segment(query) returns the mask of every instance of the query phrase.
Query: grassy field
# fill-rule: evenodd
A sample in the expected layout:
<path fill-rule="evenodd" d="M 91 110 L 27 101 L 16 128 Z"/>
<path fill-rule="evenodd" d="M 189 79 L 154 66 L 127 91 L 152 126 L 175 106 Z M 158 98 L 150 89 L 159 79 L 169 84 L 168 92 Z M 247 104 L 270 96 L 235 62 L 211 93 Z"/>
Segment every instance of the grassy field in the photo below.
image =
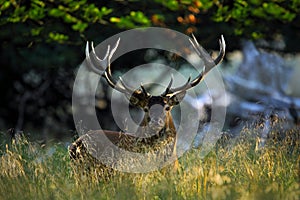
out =
<path fill-rule="evenodd" d="M 200 159 L 199 149 L 192 149 L 179 159 L 180 167 L 176 172 L 168 169 L 145 174 L 130 174 L 115 172 L 110 176 L 103 179 L 94 174 L 92 169 L 86 173 L 75 168 L 69 158 L 67 148 L 60 143 L 47 148 L 28 141 L 24 138 L 16 144 L 9 144 L 1 143 L 2 150 L 0 160 L 0 199 L 130 199 L 248 199 L 299 199 L 300 195 L 300 144 L 299 133 L 295 131 L 288 132 L 284 139 L 270 139 L 264 148 L 257 149 L 258 140 L 253 131 L 246 130 L 246 135 L 233 144 L 225 140 L 217 144 L 213 151 L 208 154 L 204 159 Z"/>

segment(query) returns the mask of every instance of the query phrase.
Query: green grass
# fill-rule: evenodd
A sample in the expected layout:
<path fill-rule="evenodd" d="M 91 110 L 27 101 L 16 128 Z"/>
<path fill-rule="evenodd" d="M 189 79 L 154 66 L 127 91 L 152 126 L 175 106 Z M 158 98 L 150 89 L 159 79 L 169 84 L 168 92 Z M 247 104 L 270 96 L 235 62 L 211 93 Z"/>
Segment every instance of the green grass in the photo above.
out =
<path fill-rule="evenodd" d="M 270 140 L 263 149 L 257 149 L 258 139 L 252 136 L 254 131 L 246 130 L 245 136 L 231 145 L 227 142 L 221 142 L 202 160 L 199 155 L 200 149 L 192 149 L 179 159 L 179 170 L 172 172 L 171 167 L 163 170 L 144 174 L 133 174 L 114 172 L 112 176 L 104 178 L 96 176 L 92 168 L 88 174 L 78 170 L 70 160 L 67 149 L 61 144 L 57 144 L 49 149 L 23 139 L 17 144 L 6 145 L 2 143 L 3 150 L 0 155 L 0 199 L 244 199 L 299 199 L 300 195 L 300 144 L 299 133 L 295 132 L 286 133 L 286 137 L 280 140 L 276 139 Z"/>

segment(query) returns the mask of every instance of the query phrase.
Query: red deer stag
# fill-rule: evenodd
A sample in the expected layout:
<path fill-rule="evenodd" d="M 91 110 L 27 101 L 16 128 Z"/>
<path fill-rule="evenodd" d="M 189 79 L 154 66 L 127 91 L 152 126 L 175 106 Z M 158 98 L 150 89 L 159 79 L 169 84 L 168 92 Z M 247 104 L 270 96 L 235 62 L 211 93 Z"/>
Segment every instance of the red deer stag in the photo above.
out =
<path fill-rule="evenodd" d="M 97 140 L 97 135 L 104 135 L 115 145 L 127 151 L 137 153 L 154 152 L 155 154 L 163 148 L 164 160 L 172 158 L 176 160 L 176 136 L 177 132 L 174 125 L 171 113 L 172 107 L 180 103 L 184 97 L 187 90 L 195 86 L 200 83 L 206 73 L 221 62 L 225 54 L 225 42 L 222 35 L 220 41 L 219 39 L 220 47 L 219 54 L 216 59 L 212 59 L 198 43 L 195 37 L 193 35 L 193 40 L 189 39 L 192 45 L 197 54 L 204 62 L 204 67 L 201 73 L 192 81 L 190 76 L 186 83 L 179 87 L 172 88 L 173 77 L 170 81 L 164 92 L 159 96 L 153 96 L 147 92 L 142 84 L 139 89 L 133 89 L 127 85 L 125 83 L 120 77 L 119 80 L 114 79 L 111 72 L 110 60 L 117 48 L 120 40 L 119 38 L 114 47 L 111 50 L 109 45 L 105 57 L 101 60 L 96 54 L 92 43 L 91 45 L 92 49 L 91 53 L 89 50 L 89 44 L 87 41 L 86 50 L 86 56 L 87 64 L 90 70 L 104 77 L 109 85 L 116 90 L 126 95 L 131 105 L 139 108 L 144 111 L 144 117 L 140 125 L 139 131 L 144 131 L 142 134 L 148 136 L 143 138 L 133 136 L 127 133 L 104 130 L 96 130 L 90 131 L 78 138 L 69 148 L 70 157 L 74 160 L 82 160 L 83 163 L 87 162 L 87 157 L 92 158 L 94 162 L 100 162 L 91 155 L 93 150 L 88 148 L 94 148 L 103 150 L 106 147 L 98 147 L 106 144 L 95 142 L 95 144 L 90 144 Z M 97 67 L 93 66 L 92 59 L 97 61 Z"/>

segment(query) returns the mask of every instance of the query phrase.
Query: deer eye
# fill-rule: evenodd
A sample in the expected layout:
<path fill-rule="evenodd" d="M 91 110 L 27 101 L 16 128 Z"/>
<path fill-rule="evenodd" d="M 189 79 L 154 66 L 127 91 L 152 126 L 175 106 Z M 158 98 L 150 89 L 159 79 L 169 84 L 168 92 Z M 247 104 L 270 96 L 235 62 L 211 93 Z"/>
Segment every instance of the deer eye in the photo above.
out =
<path fill-rule="evenodd" d="M 139 103 L 139 99 L 133 96 L 131 96 L 130 99 L 130 103 L 133 105 L 137 105 Z"/>
<path fill-rule="evenodd" d="M 144 107 L 146 108 L 143 108 L 144 112 L 149 112 L 149 108 L 148 107 Z"/>
<path fill-rule="evenodd" d="M 170 109 L 171 109 L 169 105 L 165 105 L 165 109 L 166 111 L 170 111 Z"/>

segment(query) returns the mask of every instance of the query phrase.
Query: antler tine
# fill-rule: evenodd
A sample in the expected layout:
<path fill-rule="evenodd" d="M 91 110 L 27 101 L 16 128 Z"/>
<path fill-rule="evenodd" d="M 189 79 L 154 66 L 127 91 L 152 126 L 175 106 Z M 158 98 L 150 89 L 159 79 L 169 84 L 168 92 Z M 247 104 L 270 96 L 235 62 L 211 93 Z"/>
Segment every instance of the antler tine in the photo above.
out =
<path fill-rule="evenodd" d="M 206 69 L 204 65 L 203 71 L 202 69 L 201 73 L 197 76 L 199 77 L 197 77 L 192 81 L 190 85 L 192 86 L 190 87 L 193 87 L 200 83 L 201 82 L 203 77 L 204 77 L 205 69 Z"/>
<path fill-rule="evenodd" d="M 140 85 L 140 89 L 141 88 L 143 93 L 147 96 L 149 96 L 149 94 L 145 88 L 142 82 Z"/>
<path fill-rule="evenodd" d="M 219 43 L 220 47 L 219 54 L 216 59 L 214 59 L 203 49 L 201 45 L 200 46 L 194 35 L 192 35 L 194 40 L 195 41 L 190 40 L 190 41 L 192 45 L 199 57 L 203 60 L 204 64 L 204 67 L 202 71 L 199 75 L 199 76 L 194 79 L 191 83 L 192 83 L 192 86 L 194 86 L 201 82 L 202 79 L 207 72 L 208 74 L 208 72 L 222 61 L 225 55 L 225 48 L 226 46 L 225 41 L 223 35 L 221 35 L 221 39 L 219 39 Z"/>
<path fill-rule="evenodd" d="M 170 90 L 172 93 L 171 93 L 167 95 L 173 96 L 171 95 L 175 95 L 182 92 L 187 90 L 188 89 L 192 87 L 190 82 L 191 80 L 191 76 L 189 76 L 188 81 L 187 79 L 186 83 L 181 86 Z"/>
<path fill-rule="evenodd" d="M 203 61 L 204 63 L 204 67 L 200 74 L 194 79 L 190 82 L 191 77 L 190 76 L 188 80 L 184 85 L 177 88 L 171 89 L 172 93 L 167 95 L 174 95 L 183 92 L 195 86 L 201 82 L 205 74 L 209 72 L 212 68 L 219 64 L 223 59 L 225 54 L 225 48 L 226 46 L 225 41 L 223 35 L 221 35 L 221 40 L 220 38 L 219 43 L 220 47 L 219 54 L 216 59 L 213 59 L 202 47 L 198 42 L 193 34 L 192 33 L 193 40 L 189 39 L 194 49 L 198 55 Z"/>
<path fill-rule="evenodd" d="M 85 52 L 86 53 L 87 67 L 92 71 L 97 74 L 101 75 L 103 73 L 104 69 L 102 69 L 102 70 L 95 67 L 91 60 L 89 50 L 89 43 L 87 40 Z M 98 58 L 101 62 L 101 58 L 100 60 L 97 56 L 97 60 Z M 108 54 L 107 52 L 106 55 Z"/>
<path fill-rule="evenodd" d="M 108 56 L 108 64 L 107 67 L 108 65 L 107 70 L 110 75 L 111 75 L 110 61 L 118 46 L 119 46 L 120 38 L 118 38 L 117 42 L 116 42 L 114 47 L 112 49 Z"/>
<path fill-rule="evenodd" d="M 106 53 L 103 59 L 101 59 L 96 55 L 94 47 L 93 40 L 91 43 L 92 53 L 93 57 L 97 60 L 98 63 L 99 61 L 99 66 L 103 68 L 107 67 L 109 64 L 108 59 L 107 59 L 110 52 L 110 45 L 108 45 Z M 106 69 L 102 69 L 103 71 Z"/>
<path fill-rule="evenodd" d="M 225 55 L 225 50 L 226 46 L 225 41 L 223 35 L 221 35 L 221 39 L 219 39 L 219 42 L 220 48 L 218 57 L 214 60 L 215 64 L 216 65 L 220 63 L 223 59 Z"/>
<path fill-rule="evenodd" d="M 121 84 L 117 84 L 117 81 L 112 77 L 110 65 L 110 61 L 118 46 L 120 41 L 120 38 L 119 38 L 112 49 L 110 51 L 110 45 L 108 45 L 106 53 L 103 59 L 101 59 L 96 55 L 94 47 L 93 42 L 91 42 L 92 51 L 92 55 L 94 59 L 98 62 L 97 64 L 98 68 L 93 64 L 91 59 L 90 57 L 89 46 L 89 42 L 87 42 L 86 47 L 86 57 L 88 64 L 89 69 L 95 73 L 104 76 L 108 84 L 115 89 L 123 93 L 131 93 L 133 92 L 130 88 L 125 85 L 123 81 L 121 81 Z"/>
<path fill-rule="evenodd" d="M 169 83 L 167 87 L 166 86 L 166 90 L 160 95 L 164 96 L 167 95 L 170 91 L 171 85 L 172 87 L 173 79 L 174 79 L 173 74 L 171 74 L 171 78 Z"/>
<path fill-rule="evenodd" d="M 193 42 L 190 38 L 190 41 L 194 49 L 200 58 L 203 60 L 205 68 L 206 68 L 205 73 L 205 74 L 209 71 L 214 67 L 220 63 L 223 59 L 225 54 L 225 48 L 226 46 L 225 41 L 223 35 L 221 35 L 221 39 L 219 39 L 219 43 L 220 47 L 218 58 L 214 59 L 205 51 L 201 45 L 200 46 L 194 35 L 192 35 L 193 37 Z"/>

